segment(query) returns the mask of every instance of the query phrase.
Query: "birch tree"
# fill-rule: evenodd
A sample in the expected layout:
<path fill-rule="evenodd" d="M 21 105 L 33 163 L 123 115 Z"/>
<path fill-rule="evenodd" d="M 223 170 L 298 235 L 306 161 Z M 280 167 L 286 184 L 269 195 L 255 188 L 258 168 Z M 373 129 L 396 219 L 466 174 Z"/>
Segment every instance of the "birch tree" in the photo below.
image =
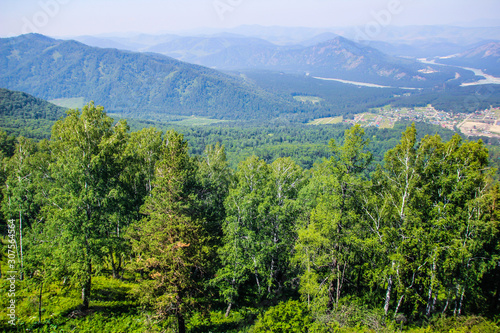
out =
<path fill-rule="evenodd" d="M 371 160 L 371 154 L 366 150 L 368 142 L 364 137 L 364 130 L 357 125 L 346 131 L 343 145 L 339 147 L 333 139 L 330 144 L 333 154 L 332 158 L 318 166 L 313 172 L 313 178 L 308 186 L 316 190 L 316 198 L 305 199 L 316 203 L 307 222 L 298 232 L 299 236 L 296 247 L 297 252 L 295 260 L 305 270 L 301 277 L 301 289 L 306 293 L 309 302 L 312 294 L 322 297 L 326 295 L 328 311 L 332 311 L 338 303 L 348 276 L 359 252 L 357 240 L 360 236 L 361 200 L 361 194 L 366 184 L 362 175 Z"/>
<path fill-rule="evenodd" d="M 59 232 L 52 233 L 58 236 L 52 241 L 57 242 L 59 248 L 60 262 L 68 267 L 73 281 L 81 286 L 82 294 L 82 308 L 89 308 L 93 274 L 102 265 L 109 232 L 115 228 L 110 218 L 119 208 L 117 202 L 119 198 L 120 156 L 126 144 L 128 127 L 124 121 L 113 126 L 113 120 L 106 115 L 103 108 L 90 103 L 81 110 L 71 110 L 63 120 L 59 120 L 53 127 L 51 144 L 54 161 L 50 166 L 51 177 L 53 178 L 53 186 L 50 190 L 50 205 L 46 206 L 47 226 Z"/>
<path fill-rule="evenodd" d="M 17 250 L 20 263 L 20 278 L 23 279 L 24 256 L 25 252 L 23 237 L 26 232 L 36 220 L 41 208 L 40 202 L 37 198 L 37 194 L 40 187 L 37 162 L 36 156 L 38 148 L 36 143 L 23 137 L 18 137 L 14 155 L 11 157 L 8 164 L 9 175 L 5 182 L 5 186 L 3 194 L 2 210 L 5 218 L 15 220 L 18 227 L 18 235 Z"/>
<path fill-rule="evenodd" d="M 290 276 L 290 262 L 295 236 L 295 224 L 301 210 L 297 200 L 298 193 L 304 184 L 303 170 L 289 158 L 279 159 L 269 165 L 254 156 L 241 163 L 236 174 L 236 185 L 230 192 L 226 202 L 226 209 L 227 217 L 223 227 L 223 246 L 219 252 L 223 266 L 217 273 L 217 277 L 213 280 L 221 286 L 221 291 L 228 304 L 226 315 L 236 301 L 244 284 L 249 284 L 253 287 L 250 292 L 256 294 L 257 299 L 264 297 L 273 298 L 280 294 Z"/>
<path fill-rule="evenodd" d="M 415 127 L 411 126 L 403 134 L 400 144 L 386 154 L 384 165 L 374 176 L 375 199 L 366 200 L 365 211 L 371 224 L 372 237 L 380 243 L 381 255 L 374 276 L 378 276 L 380 285 L 386 287 L 384 310 L 387 316 L 391 307 L 395 316 L 399 311 L 413 316 L 420 314 L 430 316 L 436 312 L 460 314 L 468 291 L 481 277 L 490 258 L 478 255 L 487 235 L 486 231 L 489 227 L 485 224 L 481 205 L 488 185 L 487 152 L 482 142 L 465 142 L 457 135 L 444 144 L 439 136 L 428 136 L 417 143 Z"/>

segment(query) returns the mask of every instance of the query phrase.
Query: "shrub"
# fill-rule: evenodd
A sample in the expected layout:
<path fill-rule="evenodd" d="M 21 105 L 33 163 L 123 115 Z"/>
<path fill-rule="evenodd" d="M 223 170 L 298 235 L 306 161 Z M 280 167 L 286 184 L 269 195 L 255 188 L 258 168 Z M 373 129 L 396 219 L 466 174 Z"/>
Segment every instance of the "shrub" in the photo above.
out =
<path fill-rule="evenodd" d="M 267 310 L 264 315 L 260 317 L 253 329 L 254 332 L 271 332 L 275 333 L 286 332 L 309 332 L 312 323 L 312 319 L 305 304 L 298 301 L 292 301 L 283 302 L 278 305 Z"/>

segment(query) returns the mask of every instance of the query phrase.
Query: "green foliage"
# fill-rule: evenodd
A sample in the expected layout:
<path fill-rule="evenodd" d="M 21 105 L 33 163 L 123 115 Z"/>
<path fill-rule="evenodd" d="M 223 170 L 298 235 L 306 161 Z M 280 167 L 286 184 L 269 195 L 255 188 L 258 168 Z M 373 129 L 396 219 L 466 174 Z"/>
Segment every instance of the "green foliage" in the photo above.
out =
<path fill-rule="evenodd" d="M 103 252 L 110 238 L 110 231 L 114 229 L 112 216 L 116 213 L 119 207 L 115 203 L 118 198 L 119 186 L 118 177 L 123 167 L 119 159 L 125 146 L 128 129 L 124 121 L 112 128 L 112 119 L 107 117 L 102 107 L 96 107 L 91 103 L 80 111 L 69 111 L 67 117 L 54 125 L 51 144 L 52 162 L 49 169 L 52 180 L 47 189 L 49 204 L 45 206 L 44 213 L 48 221 L 45 227 L 47 237 L 58 243 L 51 255 L 60 261 L 62 267 L 72 273 L 72 280 L 82 287 L 82 304 L 84 308 L 88 307 L 91 288 L 91 278 L 95 269 L 99 270 L 103 257 Z M 43 239 L 41 245 L 48 240 Z"/>
<path fill-rule="evenodd" d="M 500 332 L 500 327 L 496 324 L 481 317 L 471 316 L 467 317 L 442 317 L 432 321 L 429 326 L 433 332 L 439 333 L 443 332 L 456 333 L 464 333 L 468 332 L 473 333 L 491 333 Z"/>
<path fill-rule="evenodd" d="M 497 255 L 492 252 L 487 256 L 482 250 L 489 243 L 491 238 L 499 237 L 495 222 L 486 220 L 483 212 L 488 180 L 487 165 L 488 154 L 482 142 L 464 142 L 457 135 L 444 144 L 438 136 L 426 137 L 417 144 L 415 127 L 410 127 L 403 134 L 400 144 L 386 154 L 385 165 L 373 179 L 380 187 L 378 208 L 370 215 L 382 217 L 378 219 L 372 218 L 374 237 L 381 239 L 386 246 L 386 257 L 385 270 L 376 274 L 387 279 L 383 284 L 388 284 L 385 304 L 387 312 L 394 277 L 398 300 L 395 304 L 395 316 L 402 307 L 406 307 L 405 313 L 417 316 L 424 313 L 428 316 L 439 309 L 457 314 L 461 313 L 468 290 L 475 290 L 486 268 L 496 261 Z M 448 305 L 455 303 L 453 309 Z"/>
<path fill-rule="evenodd" d="M 396 331 L 394 324 L 385 320 L 382 309 L 372 309 L 359 299 L 352 297 L 342 298 L 337 307 L 331 311 L 325 311 L 325 307 L 318 307 L 316 303 L 311 311 L 311 315 L 314 320 L 310 331 L 319 332 L 392 332 Z"/>
<path fill-rule="evenodd" d="M 46 139 L 50 137 L 50 129 L 53 125 L 55 121 L 65 115 L 65 108 L 60 107 L 22 92 L 7 90 L 0 87 L 0 128 L 2 128 L 10 134 L 17 136 L 22 136 L 39 139 Z"/>
<path fill-rule="evenodd" d="M 310 329 L 312 323 L 312 319 L 305 304 L 298 301 L 289 300 L 289 301 L 280 303 L 279 305 L 272 307 L 266 311 L 264 315 L 260 317 L 253 328 L 252 332 L 274 332 L 278 333 L 293 332 L 313 332 Z"/>
<path fill-rule="evenodd" d="M 32 96 L 26 93 L 17 91 L 13 91 L 2 88 L 0 88 L 0 115 L 20 119 L 42 119 L 55 121 L 63 116 L 66 109 Z"/>
<path fill-rule="evenodd" d="M 301 278 L 304 284 L 300 290 L 310 304 L 311 298 L 328 295 L 328 302 L 327 307 L 332 310 L 339 300 L 341 296 L 345 279 L 350 279 L 351 265 L 357 263 L 362 252 L 360 246 L 364 231 L 360 228 L 362 217 L 362 209 L 360 205 L 363 191 L 367 184 L 362 175 L 371 160 L 371 154 L 366 151 L 368 143 L 364 136 L 364 130 L 357 125 L 350 130 L 346 130 L 342 147 L 338 147 L 333 139 L 330 144 L 333 154 L 332 158 L 317 166 L 313 171 L 313 175 L 309 187 L 302 196 L 303 204 L 312 208 L 310 215 L 298 231 L 299 238 L 295 245 L 295 256 L 294 261 L 302 268 L 303 274 Z"/>
<path fill-rule="evenodd" d="M 450 85 L 444 85 L 442 88 L 429 90 L 425 90 L 397 100 L 391 104 L 395 107 L 425 107 L 430 104 L 438 110 L 443 110 L 460 113 L 472 113 L 478 110 L 484 110 L 488 109 L 492 106 L 497 107 L 500 105 L 500 95 L 496 93 L 497 85 L 485 85 L 465 87 Z"/>
<path fill-rule="evenodd" d="M 231 188 L 225 203 L 227 217 L 223 225 L 223 245 L 219 250 L 219 255 L 222 266 L 218 271 L 213 283 L 218 285 L 225 300 L 228 304 L 227 314 L 233 304 L 238 303 L 240 294 L 244 285 L 250 287 L 257 300 L 263 297 L 274 298 L 276 294 L 281 294 L 285 286 L 289 281 L 291 271 L 289 254 L 292 250 L 293 246 L 295 227 L 295 222 L 301 210 L 297 200 L 298 193 L 305 183 L 302 169 L 289 158 L 279 159 L 270 165 L 254 156 L 239 164 L 235 177 L 235 185 Z"/>
<path fill-rule="evenodd" d="M 241 308 L 231 312 L 228 316 L 225 315 L 224 311 L 212 311 L 208 314 L 196 313 L 188 320 L 187 327 L 190 332 L 221 332 L 230 333 L 249 332 L 251 324 L 259 314 L 258 309 L 252 308 Z"/>
<path fill-rule="evenodd" d="M 214 145 L 208 145 L 202 155 L 197 162 L 196 181 L 197 187 L 197 214 L 206 221 L 204 228 L 209 236 L 210 235 L 215 246 L 220 246 L 220 242 L 222 235 L 222 223 L 226 217 L 226 213 L 224 205 L 224 199 L 228 196 L 232 173 L 230 169 L 226 158 L 225 147 L 217 143 Z"/>
<path fill-rule="evenodd" d="M 420 125 L 405 128 L 398 143 L 393 131 L 340 126 L 309 128 L 294 126 L 186 129 L 187 136 L 197 145 L 191 151 L 183 134 L 173 130 L 163 133 L 150 127 L 130 134 L 125 121 L 115 122 L 91 102 L 80 111 L 72 110 L 54 125 L 52 139 L 38 142 L 20 137 L 15 139 L 0 131 L 3 218 L 15 219 L 16 235 L 15 249 L 20 279 L 16 283 L 18 330 L 58 331 L 243 332 L 247 331 L 394 332 L 404 328 L 425 331 L 498 331 L 497 324 L 473 316 L 495 317 L 499 308 L 499 185 L 493 182 L 486 145 L 481 141 L 466 141 L 458 136 L 418 135 L 420 129 L 434 135 L 434 128 Z M 320 160 L 306 172 L 293 158 L 280 156 L 301 143 L 318 149 L 301 162 L 308 164 Z M 261 146 L 266 158 L 240 156 L 243 160 L 233 172 L 225 155 L 240 149 L 250 152 Z M 2 241 L 2 273 L 6 272 L 6 241 Z M 0 303 L 4 308 L 10 300 L 2 297 Z M 1 279 L 3 290 L 9 282 Z"/>
<path fill-rule="evenodd" d="M 161 332 L 163 325 L 151 317 L 150 313 L 138 311 L 138 302 L 134 300 L 130 291 L 134 287 L 134 283 L 116 280 L 109 277 L 97 276 L 94 280 L 94 296 L 91 302 L 91 309 L 87 311 L 80 311 L 78 307 L 78 292 L 70 289 L 68 285 L 63 285 L 58 282 L 46 283 L 43 294 L 44 301 L 42 305 L 42 320 L 38 323 L 38 288 L 27 281 L 17 284 L 22 292 L 17 294 L 17 299 L 22 301 L 17 303 L 17 315 L 24 319 L 18 321 L 16 327 L 8 326 L 6 318 L 0 317 L 1 322 L 0 329 L 4 332 L 19 332 L 29 330 L 35 332 L 85 332 Z"/>
<path fill-rule="evenodd" d="M 161 319 L 174 314 L 178 320 L 178 330 L 183 333 L 185 329 L 185 317 L 189 307 L 196 303 L 196 296 L 198 292 L 200 275 L 203 275 L 205 262 L 210 250 L 207 244 L 208 238 L 202 227 L 204 222 L 192 213 L 195 198 L 192 193 L 195 176 L 195 165 L 188 154 L 188 146 L 182 135 L 174 131 L 168 131 L 165 136 L 161 151 L 161 156 L 156 166 L 155 177 L 151 194 L 146 200 L 140 211 L 148 217 L 134 224 L 129 233 L 134 251 L 138 257 L 136 268 L 145 271 L 148 276 L 141 285 L 141 300 L 144 304 L 153 306 Z"/>

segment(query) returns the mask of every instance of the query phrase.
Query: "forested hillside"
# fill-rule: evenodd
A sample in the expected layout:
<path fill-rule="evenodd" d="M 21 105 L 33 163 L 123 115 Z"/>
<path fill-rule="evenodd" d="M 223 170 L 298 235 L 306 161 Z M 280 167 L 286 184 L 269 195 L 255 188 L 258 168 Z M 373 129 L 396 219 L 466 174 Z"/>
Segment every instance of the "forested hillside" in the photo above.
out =
<path fill-rule="evenodd" d="M 349 118 L 358 113 L 366 112 L 370 109 L 388 105 L 396 107 L 411 107 L 433 105 L 436 109 L 448 112 L 470 113 L 483 109 L 500 106 L 500 97 L 497 84 L 489 84 L 474 86 L 462 86 L 457 82 L 450 81 L 430 89 L 410 90 L 391 88 L 379 88 L 363 87 L 332 81 L 319 80 L 310 76 L 294 75 L 265 71 L 240 71 L 239 74 L 265 89 L 275 93 L 296 96 L 310 96 L 319 98 L 318 108 L 309 112 L 301 117 L 305 122 L 316 118 L 327 117 L 333 115 L 344 115 L 344 118 Z"/>
<path fill-rule="evenodd" d="M 308 73 L 314 77 L 332 78 L 379 84 L 392 87 L 408 87 L 429 88 L 450 81 L 459 83 L 474 77 L 473 73 L 457 68 L 451 68 L 444 66 L 425 65 L 415 60 L 390 56 L 366 45 L 338 36 L 332 39 L 307 47 L 296 46 L 292 47 L 266 47 L 250 45 L 244 48 L 233 45 L 218 53 L 198 58 L 198 62 L 203 65 L 220 69 L 244 70 L 252 69 L 280 71 L 298 74 Z M 456 77 L 456 72 L 460 72 L 460 76 Z"/>
<path fill-rule="evenodd" d="M 500 76 L 500 42 L 496 41 L 491 41 L 468 50 L 448 57 L 440 58 L 437 61 L 441 63 L 459 66 L 473 67 L 482 69 L 486 73 L 495 76 Z"/>
<path fill-rule="evenodd" d="M 16 136 L 22 135 L 38 139 L 46 138 L 54 122 L 65 115 L 65 109 L 22 92 L 12 91 L 6 89 L 0 88 L 0 128 Z"/>
<path fill-rule="evenodd" d="M 157 54 L 145 54 L 109 49 L 93 48 L 75 41 L 58 40 L 35 34 L 30 34 L 12 38 L 0 38 L 0 86 L 4 88 L 24 91 L 37 97 L 49 100 L 54 99 L 83 97 L 85 101 L 93 100 L 105 106 L 110 111 L 117 112 L 137 118 L 144 118 L 151 114 L 166 115 L 194 115 L 230 119 L 269 119 L 288 115 L 293 118 L 295 113 L 305 112 L 309 108 L 294 101 L 291 96 L 287 97 L 272 94 L 237 77 L 227 75 L 208 68 L 181 62 L 171 58 Z"/>
<path fill-rule="evenodd" d="M 333 33 L 325 32 L 294 43 L 287 42 L 285 46 L 283 41 L 270 42 L 265 39 L 233 34 L 221 34 L 183 37 L 170 35 L 158 36 L 137 36 L 131 40 L 121 39 L 94 39 L 86 37 L 78 38 L 83 42 L 91 45 L 123 48 L 138 51 L 160 53 L 184 61 L 222 70 L 247 70 L 254 69 L 261 70 L 284 71 L 289 73 L 302 74 L 309 73 L 314 76 L 326 77 L 381 84 L 396 87 L 432 87 L 447 81 L 455 81 L 459 83 L 467 79 L 473 78 L 473 73 L 457 68 L 435 65 L 429 66 L 408 58 L 399 58 L 405 53 L 388 55 L 370 46 L 367 41 L 359 42 L 359 35 L 350 40 Z M 419 36 L 420 45 L 414 46 L 406 45 L 406 49 L 417 49 L 426 48 L 435 51 L 442 43 L 427 41 L 424 36 Z M 287 33 L 283 30 L 276 39 L 283 38 Z M 154 45 L 136 45 L 141 41 L 146 44 L 154 43 Z M 391 45 L 385 47 L 391 52 Z M 461 76 L 456 77 L 457 70 Z M 462 49 L 456 44 L 455 48 Z"/>
<path fill-rule="evenodd" d="M 306 48 L 308 51 L 286 50 L 299 53 L 292 55 L 280 54 L 287 61 L 272 58 L 283 67 L 263 67 L 286 71 L 286 67 L 301 68 L 300 75 L 258 70 L 248 70 L 226 73 L 176 60 L 159 54 L 123 51 L 90 47 L 75 41 L 58 40 L 35 34 L 30 34 L 12 38 L 0 38 L 0 87 L 23 91 L 38 98 L 66 100 L 79 99 L 86 102 L 93 100 L 102 105 L 109 111 L 127 118 L 168 120 L 172 118 L 194 116 L 228 120 L 269 122 L 278 119 L 293 122 L 304 123 L 317 118 L 343 115 L 347 118 L 370 109 L 391 104 L 396 106 L 433 104 L 438 109 L 456 112 L 470 112 L 480 108 L 500 105 L 494 86 L 460 87 L 461 82 L 473 80 L 472 72 L 446 66 L 433 68 L 405 60 L 395 60 L 377 51 L 343 39 L 337 39 L 322 46 Z M 409 89 L 364 87 L 314 78 L 315 74 L 307 68 L 311 62 L 315 67 L 341 72 L 348 71 L 351 79 L 362 81 L 371 75 L 378 76 L 380 80 L 395 80 L 399 82 L 379 82 L 387 85 L 400 86 L 415 80 L 424 82 L 427 89 Z M 318 98 L 315 103 L 301 102 L 302 96 Z M 419 71 L 429 72 L 424 80 Z M 5 123 L 5 127 L 19 126 Z M 302 68 L 295 62 L 304 63 Z"/>
<path fill-rule="evenodd" d="M 5 238 L 2 243 L 2 273 L 15 276 L 15 318 L 2 314 L 1 329 L 14 331 L 145 332 L 395 332 L 403 329 L 415 332 L 466 330 L 481 332 L 499 332 L 495 321 L 500 309 L 499 186 L 493 180 L 486 146 L 480 141 L 466 141 L 456 135 L 444 139 L 438 135 L 418 136 L 416 126 L 407 127 L 376 168 L 370 141 L 383 132 L 367 133 L 359 125 L 346 130 L 328 143 L 329 156 L 307 171 L 287 156 L 267 161 L 252 155 L 230 168 L 223 144 L 208 144 L 200 155 L 191 155 L 184 135 L 172 129 L 164 133 L 150 127 L 132 133 L 124 120 L 115 123 L 101 107 L 89 104 L 80 111 L 74 110 L 54 124 L 50 141 L 34 141 L 0 135 L 2 154 L 2 213 Z M 8 296 L 0 299 L 3 309 L 12 304 Z M 3 289 L 13 288 L 10 281 L 2 279 Z"/>
<path fill-rule="evenodd" d="M 291 157 L 303 168 L 310 169 L 313 164 L 330 155 L 327 146 L 330 139 L 341 137 L 348 125 L 340 124 L 334 126 L 318 127 L 292 123 L 286 120 L 242 122 L 228 122 L 218 123 L 213 126 L 198 126 L 192 127 L 179 125 L 177 121 L 184 117 L 170 117 L 170 122 L 141 120 L 133 119 L 128 122 L 134 132 L 149 127 L 154 127 L 165 132 L 172 129 L 182 132 L 189 143 L 191 154 L 201 155 L 207 145 L 219 142 L 225 145 L 229 164 L 234 167 L 249 156 L 256 155 L 270 163 L 280 157 Z M 51 129 L 55 122 L 66 114 L 66 110 L 22 92 L 11 91 L 6 89 L 0 89 L 0 120 L 1 128 L 9 135 L 25 137 L 38 140 L 51 138 Z M 372 139 L 371 148 L 375 155 L 375 160 L 378 164 L 383 158 L 384 153 L 395 146 L 403 124 L 399 124 L 395 129 L 367 129 L 367 133 Z M 417 127 L 421 136 L 438 133 L 447 138 L 451 138 L 453 132 L 445 130 L 439 127 L 418 123 Z M 352 92 L 350 88 L 346 91 Z"/>

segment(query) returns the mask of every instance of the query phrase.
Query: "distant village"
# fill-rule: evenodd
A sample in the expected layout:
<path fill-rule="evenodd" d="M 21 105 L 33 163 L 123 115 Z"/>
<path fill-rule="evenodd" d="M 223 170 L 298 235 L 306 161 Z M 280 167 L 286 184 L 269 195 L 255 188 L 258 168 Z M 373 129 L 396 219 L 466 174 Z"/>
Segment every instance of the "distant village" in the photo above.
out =
<path fill-rule="evenodd" d="M 345 123 L 358 124 L 362 126 L 373 126 L 381 128 L 392 128 L 397 121 L 405 121 L 424 122 L 441 126 L 450 130 L 459 131 L 467 136 L 481 136 L 495 138 L 500 138 L 500 108 L 491 108 L 487 110 L 480 110 L 469 114 L 440 111 L 429 105 L 429 106 L 421 108 L 395 108 L 387 107 L 373 110 L 369 113 L 357 114 L 353 120 L 344 120 Z"/>

